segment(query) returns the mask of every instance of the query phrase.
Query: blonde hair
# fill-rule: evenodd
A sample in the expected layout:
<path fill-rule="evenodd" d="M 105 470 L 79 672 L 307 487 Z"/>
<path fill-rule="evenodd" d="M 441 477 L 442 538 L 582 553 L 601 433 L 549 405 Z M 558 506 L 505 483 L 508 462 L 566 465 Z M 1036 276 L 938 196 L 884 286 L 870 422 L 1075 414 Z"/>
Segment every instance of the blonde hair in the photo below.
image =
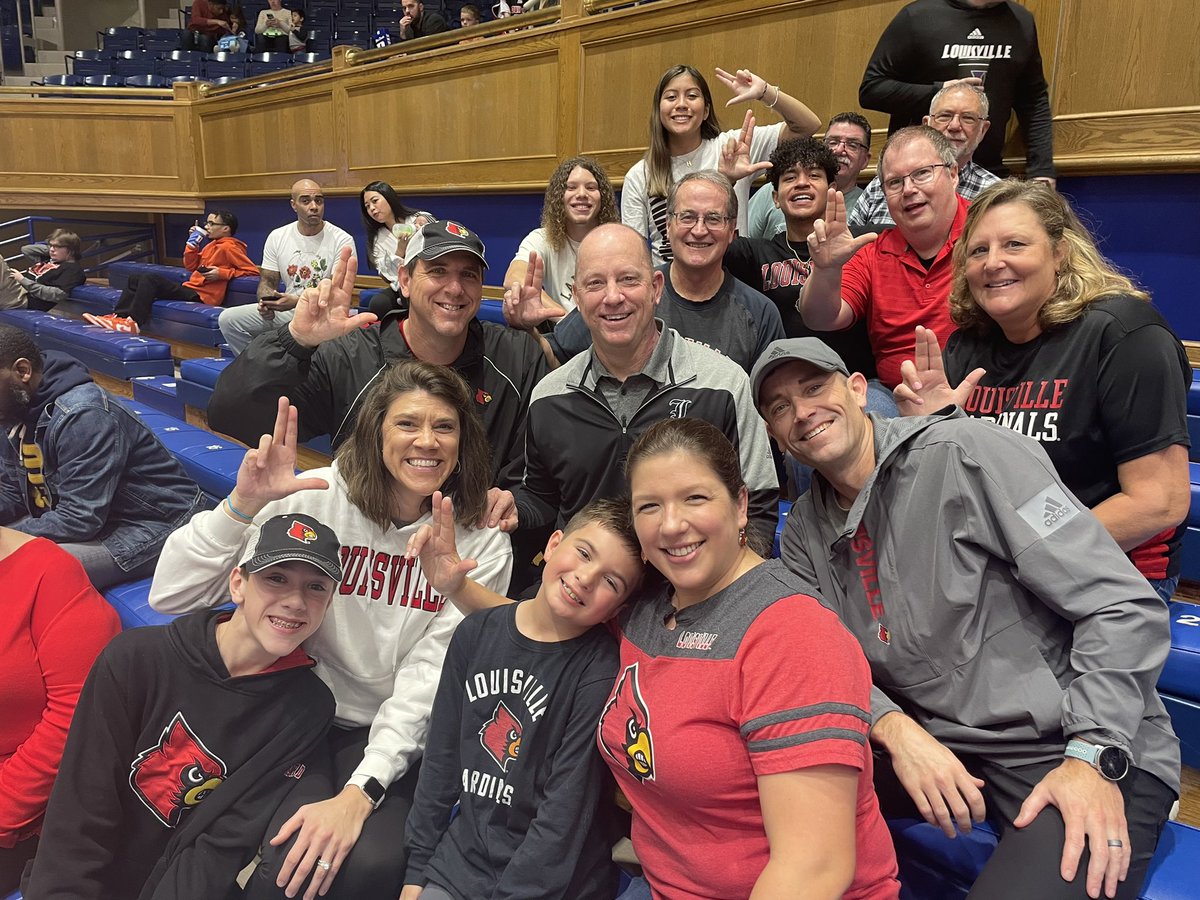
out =
<path fill-rule="evenodd" d="M 954 274 L 949 299 L 951 318 L 961 328 L 982 332 L 998 326 L 976 302 L 967 284 L 966 267 L 968 248 L 974 231 L 985 214 L 991 209 L 1012 203 L 1022 203 L 1033 212 L 1055 248 L 1061 248 L 1064 254 L 1051 295 L 1038 312 L 1038 324 L 1043 331 L 1072 322 L 1081 317 L 1089 305 L 1104 297 L 1123 294 L 1148 302 L 1150 297 L 1100 253 L 1092 236 L 1062 196 L 1042 182 L 1007 179 L 991 185 L 978 195 L 970 206 L 962 232 L 953 249 Z"/>

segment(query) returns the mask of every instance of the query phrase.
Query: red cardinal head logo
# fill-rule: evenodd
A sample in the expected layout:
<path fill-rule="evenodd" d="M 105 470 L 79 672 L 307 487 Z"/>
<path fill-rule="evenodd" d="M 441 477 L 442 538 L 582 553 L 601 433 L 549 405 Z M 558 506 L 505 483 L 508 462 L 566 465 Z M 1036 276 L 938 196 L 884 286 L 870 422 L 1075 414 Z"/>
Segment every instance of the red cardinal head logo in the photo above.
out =
<path fill-rule="evenodd" d="M 139 754 L 131 765 L 130 784 L 137 796 L 164 825 L 173 828 L 177 826 L 185 812 L 201 803 L 226 777 L 227 769 L 223 761 L 210 752 L 192 730 L 181 712 L 177 712 L 160 736 L 159 743 Z"/>
<path fill-rule="evenodd" d="M 457 223 L 448 220 L 445 225 L 446 230 L 449 234 L 463 238 L 470 237 L 470 232 L 463 226 Z"/>
<path fill-rule="evenodd" d="M 305 543 L 312 543 L 316 541 L 318 536 L 314 529 L 307 525 L 294 519 L 287 533 L 290 538 Z"/>
<path fill-rule="evenodd" d="M 638 666 L 635 662 L 623 671 L 614 689 L 613 696 L 605 707 L 599 723 L 600 746 L 605 754 L 624 767 L 639 781 L 654 780 L 654 750 L 648 710 L 641 694 L 638 682 Z"/>
<path fill-rule="evenodd" d="M 498 765 L 502 771 L 506 772 L 510 763 L 518 757 L 520 749 L 522 730 L 521 724 L 503 702 L 499 702 L 491 719 L 479 731 L 481 745 Z"/>

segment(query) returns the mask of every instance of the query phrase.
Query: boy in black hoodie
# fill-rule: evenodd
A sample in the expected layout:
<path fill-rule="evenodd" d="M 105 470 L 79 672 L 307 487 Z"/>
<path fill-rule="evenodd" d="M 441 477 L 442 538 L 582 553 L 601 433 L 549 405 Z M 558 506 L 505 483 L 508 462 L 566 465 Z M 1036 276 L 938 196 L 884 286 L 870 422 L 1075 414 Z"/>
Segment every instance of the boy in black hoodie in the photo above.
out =
<path fill-rule="evenodd" d="M 320 625 L 341 576 L 339 539 L 330 528 L 305 515 L 279 515 L 267 521 L 228 583 L 234 607 L 187 614 L 166 626 L 134 629 L 119 634 L 99 656 L 82 691 L 45 818 L 41 843 L 21 889 L 26 900 L 100 898 L 223 898 L 235 891 L 237 874 L 249 862 L 275 808 L 304 772 L 335 711 L 332 695 L 311 669 L 315 662 L 299 647 Z"/>

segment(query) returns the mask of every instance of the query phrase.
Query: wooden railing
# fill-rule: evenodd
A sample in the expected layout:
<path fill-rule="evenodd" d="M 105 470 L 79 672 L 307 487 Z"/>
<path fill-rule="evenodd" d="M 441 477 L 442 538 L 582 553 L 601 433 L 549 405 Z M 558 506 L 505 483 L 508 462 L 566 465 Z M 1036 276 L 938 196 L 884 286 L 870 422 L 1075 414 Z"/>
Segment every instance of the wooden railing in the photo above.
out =
<path fill-rule="evenodd" d="M 0 116 L 7 132 L 0 146 L 0 205 L 23 208 L 199 210 L 205 198 L 279 196 L 298 176 L 313 175 L 333 194 L 351 194 L 374 177 L 390 181 L 408 194 L 540 191 L 558 159 L 583 151 L 599 157 L 617 183 L 645 148 L 652 87 L 665 67 L 685 60 L 710 73 L 715 66 L 752 68 L 806 101 L 820 116 L 858 107 L 857 90 L 866 61 L 880 33 L 905 0 L 658 0 L 633 7 L 613 0 L 563 0 L 562 6 L 378 50 L 335 49 L 333 61 L 223 87 L 182 83 L 157 100 L 89 99 L 78 89 L 0 89 Z M 1162 0 L 1175 11 L 1131 16 L 1126 0 L 1024 0 L 1037 19 L 1055 118 L 1056 159 L 1063 174 L 1200 170 L 1200 21 L 1185 0 Z M 726 128 L 741 118 L 741 111 L 720 109 Z M 773 112 L 755 104 L 760 123 L 774 121 Z M 1021 147 L 1010 142 L 1010 154 L 1019 169 Z M 867 114 L 882 133 L 885 116 Z M 714 84 L 719 107 L 727 95 Z"/>

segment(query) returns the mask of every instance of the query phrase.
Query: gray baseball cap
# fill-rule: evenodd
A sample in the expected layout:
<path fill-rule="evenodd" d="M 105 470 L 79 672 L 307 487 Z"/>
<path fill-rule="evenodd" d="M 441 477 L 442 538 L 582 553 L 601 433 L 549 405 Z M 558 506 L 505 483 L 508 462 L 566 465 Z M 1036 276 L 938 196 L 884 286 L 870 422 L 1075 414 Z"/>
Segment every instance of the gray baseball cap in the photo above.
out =
<path fill-rule="evenodd" d="M 824 371 L 831 372 L 836 371 L 848 376 L 850 372 L 839 355 L 820 339 L 813 337 L 779 339 L 772 342 L 755 363 L 751 371 L 752 395 L 756 407 L 759 402 L 759 392 L 764 380 L 779 366 L 794 360 L 806 362 Z"/>

